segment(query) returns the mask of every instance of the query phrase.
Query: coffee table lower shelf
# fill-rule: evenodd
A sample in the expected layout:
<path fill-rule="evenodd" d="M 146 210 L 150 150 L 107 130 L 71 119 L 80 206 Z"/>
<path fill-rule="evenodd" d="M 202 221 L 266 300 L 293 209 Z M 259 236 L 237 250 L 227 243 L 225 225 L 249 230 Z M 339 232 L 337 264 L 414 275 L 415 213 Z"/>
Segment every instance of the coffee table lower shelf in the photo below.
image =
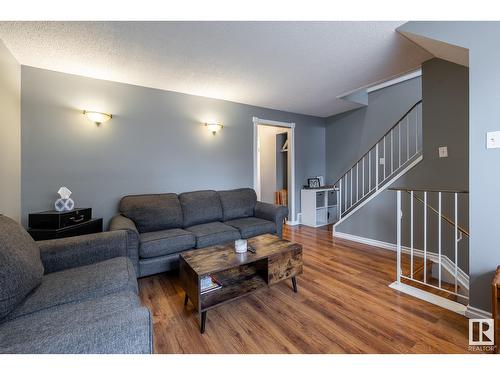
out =
<path fill-rule="evenodd" d="M 200 332 L 204 334 L 206 323 L 206 314 L 208 310 L 215 308 L 225 303 L 233 301 L 237 299 L 248 295 L 256 291 L 268 286 L 267 282 L 259 275 L 255 275 L 255 276 L 239 283 L 232 284 L 228 286 L 224 286 L 220 289 L 210 292 L 201 295 L 200 324 Z M 296 276 L 291 277 L 293 290 L 297 293 L 297 289 Z M 184 305 L 188 305 L 189 297 L 186 292 L 185 297 Z"/>

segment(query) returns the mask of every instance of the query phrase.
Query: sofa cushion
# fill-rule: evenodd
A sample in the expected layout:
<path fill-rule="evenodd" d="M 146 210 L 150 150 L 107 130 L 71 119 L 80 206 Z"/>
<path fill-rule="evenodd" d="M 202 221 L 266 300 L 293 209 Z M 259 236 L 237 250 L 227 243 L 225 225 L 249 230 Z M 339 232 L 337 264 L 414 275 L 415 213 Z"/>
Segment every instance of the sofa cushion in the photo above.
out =
<path fill-rule="evenodd" d="M 141 258 L 148 258 L 175 253 L 181 251 L 193 248 L 196 243 L 195 236 L 191 233 L 182 229 L 170 229 L 166 230 L 140 234 L 140 243 L 139 254 Z"/>
<path fill-rule="evenodd" d="M 262 234 L 269 233 L 276 233 L 276 224 L 273 222 L 267 220 L 254 217 L 249 217 L 247 218 L 243 218 L 226 221 L 225 224 L 229 225 L 238 229 L 240 233 L 242 238 L 249 238 L 257 236 Z"/>
<path fill-rule="evenodd" d="M 41 283 L 44 271 L 40 256 L 40 251 L 34 240 L 30 236 L 21 226 L 11 219 L 5 216 L 0 214 L 0 320 L 10 313 L 33 289 Z"/>
<path fill-rule="evenodd" d="M 139 232 L 141 233 L 182 227 L 183 221 L 182 211 L 177 194 L 170 193 L 164 194 L 136 195 L 126 196 L 121 199 L 119 209 L 122 214 L 132 220 L 136 225 Z"/>
<path fill-rule="evenodd" d="M 257 201 L 257 197 L 255 191 L 249 188 L 241 188 L 243 189 L 238 189 L 223 191 L 218 191 L 223 211 L 223 221 L 246 217 L 254 216 L 254 208 Z"/>
<path fill-rule="evenodd" d="M 150 313 L 146 308 L 140 307 L 138 296 L 132 292 L 121 292 L 80 302 L 66 304 L 37 312 L 5 323 L 0 326 L 0 353 L 26 353 L 30 354 L 47 353 L 152 353 L 152 327 Z"/>
<path fill-rule="evenodd" d="M 220 222 L 213 222 L 209 223 L 201 224 L 185 228 L 194 234 L 196 238 L 196 248 L 202 248 L 213 245 L 220 244 L 235 240 L 241 238 L 238 230 L 228 225 L 224 224 Z"/>
<path fill-rule="evenodd" d="M 4 319 L 11 320 L 29 314 L 52 307 L 69 303 L 102 296 L 121 291 L 130 291 L 138 294 L 138 289 L 136 277 L 133 265 L 129 259 L 124 257 L 117 257 L 105 261 L 84 266 L 47 274 L 43 277 L 42 282 L 20 305 Z"/>
<path fill-rule="evenodd" d="M 217 192 L 210 190 L 203 191 L 198 191 L 183 193 L 179 195 L 179 200 L 181 204 L 184 218 L 184 228 L 199 224 L 222 220 L 222 208 L 219 196 Z"/>

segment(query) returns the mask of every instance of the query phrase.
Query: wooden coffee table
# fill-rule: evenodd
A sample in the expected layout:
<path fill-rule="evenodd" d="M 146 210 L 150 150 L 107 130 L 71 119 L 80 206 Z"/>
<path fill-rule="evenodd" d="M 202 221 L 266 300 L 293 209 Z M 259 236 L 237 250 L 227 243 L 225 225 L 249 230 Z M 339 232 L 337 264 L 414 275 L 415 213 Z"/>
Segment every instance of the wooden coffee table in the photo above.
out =
<path fill-rule="evenodd" d="M 285 240 L 281 240 L 275 235 L 266 234 L 248 240 L 248 244 L 255 249 L 255 253 L 247 252 L 243 254 L 237 254 L 234 249 L 234 242 L 224 245 L 219 245 L 197 250 L 192 250 L 182 253 L 180 257 L 180 278 L 181 284 L 186 294 L 184 304 L 190 300 L 199 313 L 200 323 L 200 332 L 204 334 L 205 328 L 207 311 L 218 306 L 279 282 L 291 278 L 294 292 L 297 292 L 296 276 L 303 272 L 302 251 L 302 245 Z M 211 274 L 222 284 L 222 288 L 201 294 L 200 289 L 200 278 Z"/>

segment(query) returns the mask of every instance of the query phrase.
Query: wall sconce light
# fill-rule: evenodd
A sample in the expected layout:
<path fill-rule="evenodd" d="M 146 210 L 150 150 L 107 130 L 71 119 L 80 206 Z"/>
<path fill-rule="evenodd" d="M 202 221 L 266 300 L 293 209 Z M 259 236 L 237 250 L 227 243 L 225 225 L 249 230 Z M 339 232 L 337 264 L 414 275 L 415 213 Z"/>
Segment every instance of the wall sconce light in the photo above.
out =
<path fill-rule="evenodd" d="M 205 123 L 205 125 L 209 131 L 211 131 L 214 136 L 216 135 L 216 133 L 223 129 L 223 125 L 219 123 Z"/>
<path fill-rule="evenodd" d="M 99 126 L 103 123 L 109 121 L 112 117 L 112 115 L 110 114 L 100 112 L 90 111 L 84 110 L 83 113 L 89 120 L 93 122 L 98 126 Z"/>

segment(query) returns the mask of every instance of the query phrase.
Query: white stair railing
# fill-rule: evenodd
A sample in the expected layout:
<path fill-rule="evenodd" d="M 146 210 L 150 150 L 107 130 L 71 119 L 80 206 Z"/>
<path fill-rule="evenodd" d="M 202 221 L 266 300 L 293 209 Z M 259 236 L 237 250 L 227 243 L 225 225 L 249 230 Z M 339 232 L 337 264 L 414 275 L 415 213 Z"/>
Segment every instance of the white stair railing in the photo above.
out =
<path fill-rule="evenodd" d="M 397 223 L 397 257 L 396 282 L 392 287 L 405 291 L 400 285 L 405 281 L 417 288 L 421 288 L 427 292 L 442 295 L 454 296 L 457 303 L 468 304 L 469 277 L 463 270 L 464 259 L 468 259 L 468 254 L 460 253 L 459 243 L 469 238 L 469 231 L 459 224 L 459 211 L 460 207 L 459 200 L 467 198 L 468 191 L 446 190 L 432 190 L 395 188 L 397 203 L 396 219 Z M 415 267 L 417 260 L 422 260 L 423 272 L 422 277 L 416 276 Z M 422 208 L 422 218 L 423 222 L 419 223 L 416 218 L 416 208 L 419 204 Z M 437 267 L 437 271 L 428 277 L 429 271 L 427 264 L 430 262 Z M 443 213 L 443 200 L 446 195 L 448 206 L 448 214 Z M 444 244 L 443 237 L 445 231 L 449 231 L 445 237 L 453 239 Z M 417 249 L 416 242 L 419 235 L 422 249 Z M 410 199 L 405 202 L 405 208 L 403 208 L 403 196 Z M 437 204 L 437 208 L 430 203 L 431 197 Z M 461 250 L 468 252 L 468 246 L 463 246 Z M 435 224 L 434 228 L 429 226 L 430 222 Z M 429 240 L 431 230 L 433 242 Z M 402 240 L 405 233 L 406 241 Z"/>
<path fill-rule="evenodd" d="M 339 203 L 338 224 L 346 218 L 371 197 L 391 183 L 406 170 L 410 168 L 421 160 L 422 146 L 422 101 L 419 101 L 406 112 L 395 125 L 349 169 L 340 177 L 335 186 L 339 188 Z"/>

